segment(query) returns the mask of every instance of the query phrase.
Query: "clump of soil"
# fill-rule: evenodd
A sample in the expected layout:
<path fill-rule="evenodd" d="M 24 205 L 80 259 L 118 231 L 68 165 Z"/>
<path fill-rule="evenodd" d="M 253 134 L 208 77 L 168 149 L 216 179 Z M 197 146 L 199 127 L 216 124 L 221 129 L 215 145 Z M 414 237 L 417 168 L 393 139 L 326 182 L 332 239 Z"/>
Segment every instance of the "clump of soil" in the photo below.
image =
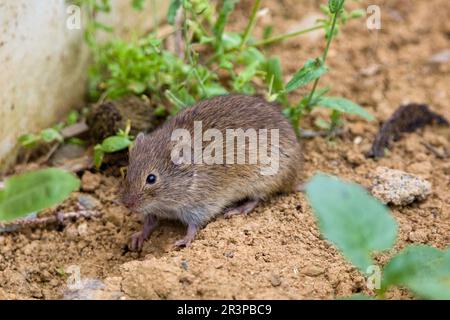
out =
<path fill-rule="evenodd" d="M 85 174 L 82 190 L 53 211 L 67 212 L 89 205 L 104 214 L 100 218 L 82 219 L 45 229 L 35 228 L 0 236 L 0 298 L 31 298 L 46 299 L 63 297 L 72 278 L 67 271 L 79 268 L 81 279 L 104 284 L 104 298 L 246 298 L 331 299 L 358 293 L 371 293 L 362 275 L 348 263 L 338 251 L 319 234 L 314 217 L 302 193 L 276 198 L 260 206 L 248 216 L 240 216 L 227 220 L 220 216 L 201 230 L 190 248 L 175 250 L 172 243 L 184 233 L 184 227 L 174 222 L 164 222 L 145 244 L 141 253 L 130 252 L 127 245 L 130 235 L 141 228 L 139 218 L 115 203 L 121 182 L 120 178 L 94 172 Z M 382 1 L 383 23 L 381 31 L 368 31 L 364 20 L 350 22 L 330 49 L 330 73 L 320 81 L 333 87 L 333 95 L 345 96 L 363 105 L 382 122 L 390 116 L 398 105 L 409 102 L 426 103 L 435 111 L 450 120 L 448 81 L 450 70 L 450 63 L 444 59 L 430 65 L 429 58 L 450 46 L 450 21 L 447 15 L 449 4 L 447 0 L 431 0 L 410 5 L 409 1 Z M 303 141 L 305 181 L 317 171 L 327 172 L 369 187 L 371 183 L 371 174 L 379 165 L 417 175 L 431 182 L 433 191 L 424 201 L 401 207 L 393 207 L 392 212 L 400 227 L 398 241 L 394 249 L 375 257 L 381 266 L 392 254 L 412 243 L 445 248 L 450 244 L 450 161 L 436 155 L 428 146 L 441 150 L 450 150 L 450 128 L 430 126 L 410 134 L 391 145 L 391 150 L 383 159 L 365 159 L 380 126 L 377 122 L 367 123 L 360 119 L 347 117 L 346 132 L 332 141 L 319 137 Z M 268 48 L 269 54 L 280 55 L 286 77 L 293 74 L 307 58 L 318 56 L 323 48 L 323 40 L 320 34 L 316 37 L 302 37 Z M 299 3 L 292 0 L 262 2 L 271 12 L 262 23 L 272 23 L 278 32 L 290 31 L 319 10 L 314 2 Z M 232 28 L 242 31 L 251 1 L 241 1 L 232 17 Z M 387 298 L 406 299 L 412 298 L 404 289 L 392 289 Z M 316 117 L 323 116 L 324 111 L 315 111 L 303 124 L 310 128 Z M 348 2 L 354 7 L 359 3 Z"/>

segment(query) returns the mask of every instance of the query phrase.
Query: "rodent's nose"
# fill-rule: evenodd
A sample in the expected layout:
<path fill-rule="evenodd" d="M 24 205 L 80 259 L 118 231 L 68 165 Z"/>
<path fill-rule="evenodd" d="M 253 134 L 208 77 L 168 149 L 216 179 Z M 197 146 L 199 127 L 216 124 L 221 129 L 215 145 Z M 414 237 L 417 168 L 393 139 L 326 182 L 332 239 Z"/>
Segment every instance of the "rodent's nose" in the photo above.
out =
<path fill-rule="evenodd" d="M 131 209 L 135 208 L 139 199 L 139 196 L 134 194 L 126 194 L 122 196 L 122 202 L 126 208 Z"/>

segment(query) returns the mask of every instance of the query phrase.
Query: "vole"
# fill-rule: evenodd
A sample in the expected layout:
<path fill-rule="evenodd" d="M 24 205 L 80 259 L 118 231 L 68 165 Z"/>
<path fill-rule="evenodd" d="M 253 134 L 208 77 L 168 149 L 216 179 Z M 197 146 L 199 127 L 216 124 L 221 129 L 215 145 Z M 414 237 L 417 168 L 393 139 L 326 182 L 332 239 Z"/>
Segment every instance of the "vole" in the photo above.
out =
<path fill-rule="evenodd" d="M 129 164 L 123 188 L 122 203 L 130 210 L 144 215 L 144 225 L 142 230 L 131 237 L 131 250 L 140 249 L 145 241 L 156 227 L 160 218 L 178 220 L 187 225 L 187 232 L 184 238 L 174 244 L 179 247 L 188 246 L 194 238 L 197 231 L 215 217 L 222 213 L 228 218 L 236 214 L 247 214 L 253 210 L 259 202 L 279 193 L 286 193 L 295 191 L 300 182 L 301 149 L 294 130 L 277 105 L 266 101 L 260 97 L 234 94 L 215 97 L 201 101 L 181 111 L 158 129 L 147 135 L 140 133 L 136 138 L 129 155 Z"/>

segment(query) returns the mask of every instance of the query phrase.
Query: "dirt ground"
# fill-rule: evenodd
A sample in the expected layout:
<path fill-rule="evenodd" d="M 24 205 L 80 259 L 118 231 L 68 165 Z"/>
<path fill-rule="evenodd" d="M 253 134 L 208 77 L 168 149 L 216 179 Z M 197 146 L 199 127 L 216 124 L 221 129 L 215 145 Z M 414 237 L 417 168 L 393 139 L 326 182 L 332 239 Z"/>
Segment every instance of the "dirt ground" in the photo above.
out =
<path fill-rule="evenodd" d="M 130 235 L 140 228 L 139 218 L 115 203 L 121 179 L 111 176 L 86 172 L 81 190 L 56 209 L 69 212 L 81 200 L 103 212 L 102 217 L 70 222 L 58 228 L 28 230 L 0 235 L 0 298 L 52 299 L 82 297 L 87 298 L 180 299 L 332 299 L 359 293 L 371 294 L 362 275 L 347 262 L 338 251 L 319 234 L 314 217 L 302 193 L 276 198 L 260 206 L 248 216 L 238 216 L 227 220 L 220 216 L 201 230 L 190 248 L 179 250 L 173 248 L 173 242 L 183 236 L 185 227 L 173 222 L 164 222 L 145 244 L 141 253 L 129 252 L 127 245 Z M 377 261 L 382 264 L 395 252 L 411 243 L 422 243 L 445 249 L 450 244 L 450 160 L 438 157 L 426 147 L 425 142 L 437 148 L 450 150 L 450 129 L 431 126 L 412 134 L 393 144 L 387 157 L 378 161 L 364 158 L 380 125 L 403 102 L 427 102 L 432 109 L 450 119 L 450 62 L 429 62 L 432 56 L 450 48 L 450 3 L 446 0 L 415 1 L 409 0 L 371 1 L 381 7 L 382 31 L 368 31 L 365 19 L 350 21 L 331 48 L 329 58 L 330 73 L 321 80 L 322 84 L 333 86 L 332 94 L 349 98 L 366 107 L 379 120 L 369 123 L 357 118 L 347 117 L 346 132 L 332 142 L 320 137 L 303 141 L 305 181 L 317 171 L 327 172 L 369 186 L 371 173 L 378 165 L 403 170 L 427 178 L 433 184 L 433 193 L 424 202 L 391 209 L 400 227 L 398 242 L 394 250 L 377 256 Z M 289 31 L 312 23 L 310 16 L 318 13 L 318 5 L 324 1 L 263 0 L 263 6 L 270 9 L 270 14 L 263 18 L 262 24 L 273 24 L 275 32 Z M 286 77 L 292 75 L 306 59 L 320 54 L 324 43 L 321 33 L 299 37 L 268 49 L 268 53 L 280 56 Z M 252 2 L 242 0 L 232 18 L 232 28 L 242 30 Z M 74 266 L 78 267 L 85 289 L 71 295 L 67 292 L 67 283 Z M 413 298 L 404 289 L 392 289 L 386 298 L 399 299 Z M 312 128 L 313 121 L 322 112 L 314 112 L 303 125 Z M 368 2 L 350 2 L 351 7 L 367 8 Z"/>

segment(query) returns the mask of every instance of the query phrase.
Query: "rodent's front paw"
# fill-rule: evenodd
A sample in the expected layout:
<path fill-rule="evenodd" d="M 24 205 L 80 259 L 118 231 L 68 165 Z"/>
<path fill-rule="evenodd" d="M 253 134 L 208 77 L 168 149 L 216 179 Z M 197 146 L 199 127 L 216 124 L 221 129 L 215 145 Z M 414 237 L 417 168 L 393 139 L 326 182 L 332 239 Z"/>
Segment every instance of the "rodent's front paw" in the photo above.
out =
<path fill-rule="evenodd" d="M 144 242 L 146 239 L 144 232 L 140 231 L 141 232 L 137 232 L 132 235 L 130 241 L 131 242 L 130 246 L 130 250 L 135 251 L 139 251 L 142 249 Z"/>

